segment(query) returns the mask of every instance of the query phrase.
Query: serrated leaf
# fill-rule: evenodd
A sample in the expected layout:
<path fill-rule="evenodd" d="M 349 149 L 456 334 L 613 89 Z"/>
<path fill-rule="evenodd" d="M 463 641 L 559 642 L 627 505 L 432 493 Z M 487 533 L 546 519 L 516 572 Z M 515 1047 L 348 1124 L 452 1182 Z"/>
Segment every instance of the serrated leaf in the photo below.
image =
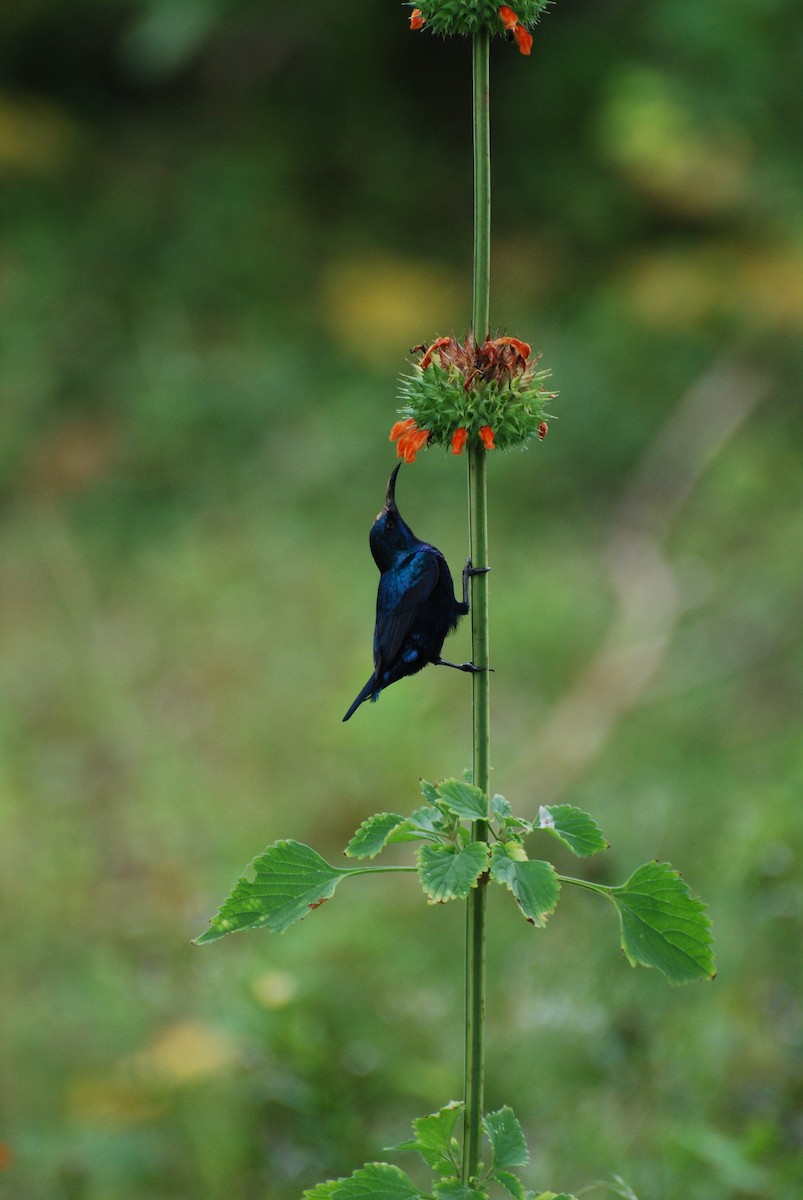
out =
<path fill-rule="evenodd" d="M 442 827 L 443 815 L 438 807 L 428 804 L 422 806 L 411 814 L 410 820 L 422 828 L 434 832 L 438 832 Z"/>
<path fill-rule="evenodd" d="M 488 1114 L 482 1120 L 483 1128 L 492 1145 L 493 1153 L 492 1167 L 495 1169 L 526 1165 L 529 1161 L 529 1153 L 520 1124 L 513 1111 L 508 1105 L 498 1110 Z"/>
<path fill-rule="evenodd" d="M 432 1194 L 438 1200 L 488 1200 L 488 1192 L 482 1189 L 463 1184 L 458 1179 L 449 1179 L 436 1182 L 432 1190 Z"/>
<path fill-rule="evenodd" d="M 350 871 L 332 867 L 310 847 L 292 840 L 276 842 L 250 863 L 253 879 L 241 878 L 210 923 L 210 928 L 196 939 L 196 944 L 206 944 L 235 931 L 264 927 L 275 933 L 282 932 L 332 896 L 338 884 Z"/>
<path fill-rule="evenodd" d="M 496 793 L 492 798 L 491 803 L 492 811 L 498 818 L 503 819 L 510 817 L 512 814 L 511 804 L 502 796 Z"/>
<path fill-rule="evenodd" d="M 422 1194 L 406 1174 L 397 1167 L 386 1163 L 367 1164 L 341 1183 L 338 1188 L 332 1195 L 332 1200 L 417 1200 Z"/>
<path fill-rule="evenodd" d="M 509 888 L 527 920 L 536 926 L 543 927 L 549 914 L 554 910 L 560 896 L 560 884 L 553 866 L 548 862 L 540 860 L 528 860 L 520 843 L 494 843 L 490 872 L 493 879 Z"/>
<path fill-rule="evenodd" d="M 424 890 L 432 903 L 441 902 L 456 898 L 465 898 L 476 884 L 479 877 L 487 866 L 489 848 L 485 842 L 475 842 L 458 851 L 453 845 L 425 845 L 420 848 L 418 855 L 419 876 Z"/>
<path fill-rule="evenodd" d="M 481 789 L 469 783 L 455 779 L 445 781 L 439 785 L 437 790 L 441 799 L 453 814 L 463 819 L 478 820 L 486 820 L 488 815 L 488 804 L 486 795 Z"/>
<path fill-rule="evenodd" d="M 465 1109 L 465 1104 L 461 1101 L 453 1101 L 443 1107 L 436 1113 L 427 1115 L 413 1120 L 413 1127 L 418 1143 L 422 1146 L 437 1150 L 445 1156 L 448 1155 L 456 1126 Z"/>
<path fill-rule="evenodd" d="M 345 852 L 346 856 L 359 859 L 374 858 L 387 844 L 390 836 L 399 826 L 405 823 L 406 818 L 393 813 L 378 813 L 363 821 L 347 846 Z"/>
<path fill-rule="evenodd" d="M 558 839 L 576 855 L 583 857 L 592 855 L 610 846 L 594 819 L 587 813 L 571 805 L 558 805 L 556 806 L 542 806 L 539 811 L 538 821 L 533 824 L 533 829 L 543 829 Z"/>
<path fill-rule="evenodd" d="M 668 863 L 652 862 L 638 868 L 624 885 L 606 890 L 620 912 L 622 947 L 631 965 L 638 964 L 658 969 L 673 984 L 714 977 L 714 967 L 710 923 L 704 904 L 692 895 L 686 883 Z"/>
<path fill-rule="evenodd" d="M 439 809 L 430 805 L 425 805 L 415 811 L 388 836 L 388 844 L 393 844 L 412 841 L 421 839 L 421 829 L 438 835 L 442 827 L 443 816 Z"/>
<path fill-rule="evenodd" d="M 431 783 L 423 779 L 419 780 L 419 786 L 422 796 L 429 806 L 437 806 L 439 800 L 437 788 Z"/>
<path fill-rule="evenodd" d="M 494 1180 L 507 1190 L 514 1198 L 514 1200 L 526 1200 L 527 1196 L 527 1192 L 520 1178 L 511 1172 L 503 1170 L 494 1170 L 489 1177 Z"/>
<path fill-rule="evenodd" d="M 314 1188 L 306 1190 L 302 1193 L 302 1200 L 334 1200 L 335 1192 L 343 1183 L 343 1179 L 339 1179 L 318 1184 Z"/>
<path fill-rule="evenodd" d="M 412 1150 L 418 1152 L 433 1170 L 441 1174 L 449 1175 L 454 1173 L 456 1165 L 450 1156 L 451 1144 L 456 1125 L 465 1108 L 464 1102 L 453 1101 L 439 1110 L 437 1113 L 418 1118 L 413 1121 L 414 1138 L 389 1148 L 395 1150 Z"/>
<path fill-rule="evenodd" d="M 386 845 L 392 845 L 416 841 L 420 841 L 424 835 L 420 830 L 416 828 L 412 818 L 405 818 L 405 820 L 391 831 L 386 840 Z"/>

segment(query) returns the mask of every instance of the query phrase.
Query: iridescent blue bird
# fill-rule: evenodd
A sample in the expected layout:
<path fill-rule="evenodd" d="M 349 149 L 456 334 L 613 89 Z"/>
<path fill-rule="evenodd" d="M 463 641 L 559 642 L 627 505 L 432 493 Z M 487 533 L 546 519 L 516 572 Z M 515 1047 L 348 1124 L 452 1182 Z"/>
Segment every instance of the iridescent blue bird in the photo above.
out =
<path fill-rule="evenodd" d="M 468 559 L 463 570 L 463 601 L 455 598 L 452 577 L 443 554 L 435 547 L 418 539 L 401 517 L 395 502 L 395 487 L 400 463 L 390 476 L 384 506 L 374 521 L 369 536 L 371 552 L 380 572 L 374 639 L 374 672 L 343 718 L 346 722 L 366 699 L 375 701 L 382 690 L 398 680 L 418 672 L 430 663 L 473 673 L 484 669 L 469 663 L 458 664 L 445 661 L 440 655 L 445 638 L 456 626 L 461 617 L 469 612 L 468 579 L 472 575 L 485 573 L 489 568 L 474 568 Z"/>

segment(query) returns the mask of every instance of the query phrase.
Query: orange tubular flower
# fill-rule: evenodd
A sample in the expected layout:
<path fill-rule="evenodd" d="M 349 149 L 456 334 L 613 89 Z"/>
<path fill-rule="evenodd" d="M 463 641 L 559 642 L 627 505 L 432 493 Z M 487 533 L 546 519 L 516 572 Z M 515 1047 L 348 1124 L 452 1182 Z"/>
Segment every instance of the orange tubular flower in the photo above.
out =
<path fill-rule="evenodd" d="M 451 440 L 451 448 L 452 454 L 457 455 L 461 454 L 468 436 L 468 432 L 466 428 L 460 427 L 454 433 Z"/>
<path fill-rule="evenodd" d="M 421 369 L 424 369 L 430 365 L 434 352 L 442 347 L 447 347 L 451 345 L 453 339 L 449 337 L 442 337 L 437 339 L 428 349 L 421 360 L 420 365 Z"/>
<path fill-rule="evenodd" d="M 533 40 L 532 35 L 522 25 L 517 24 L 513 31 L 513 35 L 516 42 L 522 55 L 529 56 L 531 52 Z"/>
<path fill-rule="evenodd" d="M 395 423 L 390 432 L 389 440 L 397 441 L 397 456 L 404 459 L 406 463 L 413 463 L 418 452 L 428 443 L 430 436 L 429 430 L 420 429 L 413 418 L 408 418 Z"/>
<path fill-rule="evenodd" d="M 415 428 L 402 435 L 398 442 L 397 451 L 397 456 L 404 459 L 405 463 L 410 464 L 414 462 L 417 454 L 427 443 L 430 435 L 428 430 Z"/>
<path fill-rule="evenodd" d="M 495 448 L 494 434 L 492 428 L 486 425 L 480 428 L 479 435 L 486 450 L 490 450 Z"/>
<path fill-rule="evenodd" d="M 410 13 L 410 28 L 413 30 L 421 29 L 425 24 L 425 19 L 420 9 L 416 8 Z"/>
<path fill-rule="evenodd" d="M 521 53 L 528 56 L 530 55 L 533 40 L 531 35 L 519 21 L 517 14 L 507 6 L 503 6 L 498 9 L 498 14 L 504 26 L 505 30 L 512 33 Z"/>
<path fill-rule="evenodd" d="M 529 358 L 531 351 L 530 345 L 514 337 L 504 336 L 496 339 L 496 343 L 512 346 L 524 359 Z"/>
<path fill-rule="evenodd" d="M 415 427 L 415 421 L 412 417 L 395 423 L 390 432 L 389 440 L 396 441 Z"/>

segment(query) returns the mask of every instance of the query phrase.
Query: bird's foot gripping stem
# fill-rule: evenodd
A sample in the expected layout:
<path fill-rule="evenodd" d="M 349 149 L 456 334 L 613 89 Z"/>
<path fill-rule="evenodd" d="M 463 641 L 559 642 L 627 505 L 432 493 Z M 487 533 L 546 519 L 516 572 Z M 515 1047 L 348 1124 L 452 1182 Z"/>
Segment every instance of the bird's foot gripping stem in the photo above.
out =
<path fill-rule="evenodd" d="M 466 614 L 469 610 L 468 586 L 469 587 L 468 581 L 471 576 L 481 575 L 490 571 L 490 567 L 475 568 L 472 564 L 469 556 L 466 561 L 462 574 L 463 592 L 463 604 Z M 474 668 L 479 671 L 482 668 Z"/>
<path fill-rule="evenodd" d="M 476 674 L 488 671 L 493 673 L 494 669 L 489 667 L 480 667 L 471 662 L 458 664 L 439 658 L 435 661 L 435 665 L 443 665 L 465 672 Z"/>

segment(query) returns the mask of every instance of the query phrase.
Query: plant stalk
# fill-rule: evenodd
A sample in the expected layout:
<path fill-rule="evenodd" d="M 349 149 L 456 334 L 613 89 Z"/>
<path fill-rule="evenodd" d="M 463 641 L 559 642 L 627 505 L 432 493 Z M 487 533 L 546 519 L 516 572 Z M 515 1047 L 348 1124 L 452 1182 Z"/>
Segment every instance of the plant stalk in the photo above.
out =
<path fill-rule="evenodd" d="M 466 1014 L 465 1040 L 463 1184 L 478 1174 L 481 1146 L 481 1128 L 484 1095 L 487 882 L 481 881 L 470 893 L 467 904 L 465 971 Z M 472 330 L 477 343 L 482 343 L 489 331 L 490 279 L 490 199 L 489 52 L 490 37 L 486 29 L 474 35 L 472 51 L 474 180 L 474 253 Z M 488 567 L 487 526 L 487 450 L 472 444 L 468 453 L 469 544 L 472 563 L 475 567 Z M 473 783 L 490 796 L 490 735 L 489 672 L 485 670 L 472 675 Z M 471 600 L 472 662 L 487 669 L 489 661 L 488 574 L 473 575 Z M 488 840 L 487 821 L 475 821 L 472 829 L 474 841 Z"/>

